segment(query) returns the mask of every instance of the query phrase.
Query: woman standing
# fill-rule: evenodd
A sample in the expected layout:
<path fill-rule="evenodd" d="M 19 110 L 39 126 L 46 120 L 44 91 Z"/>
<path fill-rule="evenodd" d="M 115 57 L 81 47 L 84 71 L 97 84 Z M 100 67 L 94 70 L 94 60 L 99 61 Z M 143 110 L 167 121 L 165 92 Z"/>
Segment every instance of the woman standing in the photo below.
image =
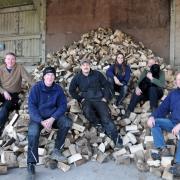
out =
<path fill-rule="evenodd" d="M 107 78 L 108 82 L 109 81 L 111 89 L 113 93 L 118 92 L 120 93 L 118 97 L 117 96 L 116 104 L 117 106 L 122 104 L 122 102 L 125 97 L 127 93 L 128 85 L 127 87 L 130 78 L 131 70 L 125 59 L 123 54 L 121 53 L 120 52 L 117 56 L 115 63 L 108 68 L 106 72 Z"/>

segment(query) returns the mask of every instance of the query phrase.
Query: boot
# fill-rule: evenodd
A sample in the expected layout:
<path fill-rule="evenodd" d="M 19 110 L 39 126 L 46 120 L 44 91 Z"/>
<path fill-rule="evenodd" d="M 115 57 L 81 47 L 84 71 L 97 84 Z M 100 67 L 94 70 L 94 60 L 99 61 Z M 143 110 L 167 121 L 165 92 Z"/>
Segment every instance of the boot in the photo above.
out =
<path fill-rule="evenodd" d="M 58 161 L 63 161 L 63 162 L 67 160 L 67 158 L 62 155 L 59 149 L 55 148 L 52 152 L 52 154 L 50 156 L 51 159 Z"/>
<path fill-rule="evenodd" d="M 35 164 L 33 163 L 28 163 L 27 168 L 28 175 L 27 176 L 27 180 L 35 180 Z"/>
<path fill-rule="evenodd" d="M 180 177 L 180 164 L 178 163 L 179 164 L 174 164 L 171 168 L 170 166 L 169 172 L 175 176 L 176 177 Z"/>
<path fill-rule="evenodd" d="M 151 156 L 154 161 L 155 160 L 161 160 L 162 155 L 164 157 L 172 156 L 171 155 L 171 154 L 168 148 L 166 147 L 162 148 L 161 148 L 158 153 L 153 153 L 155 152 L 151 153 Z"/>

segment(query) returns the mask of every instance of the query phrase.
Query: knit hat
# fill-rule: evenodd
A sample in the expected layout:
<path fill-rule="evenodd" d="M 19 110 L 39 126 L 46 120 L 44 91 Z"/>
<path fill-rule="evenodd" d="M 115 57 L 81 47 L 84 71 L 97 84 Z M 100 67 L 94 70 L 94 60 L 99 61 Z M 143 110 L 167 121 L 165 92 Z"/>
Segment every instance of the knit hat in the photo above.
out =
<path fill-rule="evenodd" d="M 46 67 L 43 71 L 43 77 L 48 73 L 53 73 L 56 78 L 56 71 L 54 67 L 48 66 L 50 67 Z"/>

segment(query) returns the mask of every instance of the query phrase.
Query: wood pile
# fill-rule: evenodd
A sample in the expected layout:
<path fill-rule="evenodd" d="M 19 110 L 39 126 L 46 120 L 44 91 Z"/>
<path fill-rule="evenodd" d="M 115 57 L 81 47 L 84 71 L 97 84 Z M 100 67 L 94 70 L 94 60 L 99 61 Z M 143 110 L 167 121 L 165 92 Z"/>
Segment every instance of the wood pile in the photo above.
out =
<path fill-rule="evenodd" d="M 68 115 L 74 122 L 71 130 L 68 135 L 65 142 L 63 154 L 69 160 L 66 162 L 58 162 L 58 168 L 65 172 L 69 170 L 71 164 L 78 166 L 89 160 L 95 160 L 101 163 L 113 158 L 117 164 L 129 164 L 134 161 L 139 171 L 149 171 L 158 176 L 162 176 L 166 179 L 171 179 L 172 177 L 167 170 L 171 163 L 172 157 L 163 157 L 161 161 L 153 161 L 150 154 L 153 149 L 153 139 L 146 124 L 149 114 L 149 102 L 142 103 L 136 107 L 134 113 L 132 113 L 128 119 L 122 119 L 120 114 L 124 114 L 124 110 L 129 103 L 131 95 L 141 71 L 146 67 L 147 60 L 155 55 L 151 50 L 144 47 L 143 43 L 134 41 L 132 37 L 118 30 L 99 28 L 88 33 L 82 35 L 80 40 L 67 47 L 62 48 L 60 51 L 47 55 L 47 60 L 46 64 L 40 65 L 34 70 L 33 74 L 36 80 L 40 80 L 42 76 L 42 71 L 45 66 L 50 65 L 57 69 L 57 80 L 64 89 L 68 99 Z M 101 71 L 104 75 L 107 68 L 114 62 L 118 52 L 122 52 L 130 65 L 132 70 L 132 78 L 128 95 L 125 99 L 123 108 L 116 107 L 114 103 L 115 98 L 108 104 L 111 111 L 112 117 L 123 139 L 124 148 L 120 149 L 114 148 L 114 142 L 102 132 L 91 126 L 83 115 L 80 107 L 76 100 L 72 99 L 68 92 L 69 84 L 74 74 L 80 70 L 80 61 L 83 57 L 90 58 L 92 62 L 92 68 Z M 11 115 L 10 120 L 7 124 L 3 134 L 2 140 L 0 140 L 1 150 L 1 156 L 0 173 L 7 173 L 7 167 L 25 167 L 27 154 L 27 132 L 29 119 L 27 101 L 27 94 L 21 96 L 24 100 L 17 115 L 14 111 Z M 40 158 L 40 164 L 45 164 L 47 168 L 49 164 L 48 154 L 53 150 L 54 140 L 56 136 L 56 130 L 53 129 L 50 134 L 47 133 L 42 130 L 40 138 L 39 152 Z M 162 58 L 158 57 L 160 63 L 161 69 L 165 71 L 167 83 L 163 98 L 164 99 L 170 89 L 174 88 L 174 71 L 170 65 L 165 65 Z M 177 139 L 168 133 L 165 136 L 169 142 L 175 142 Z M 173 156 L 175 149 L 175 143 L 169 146 Z"/>

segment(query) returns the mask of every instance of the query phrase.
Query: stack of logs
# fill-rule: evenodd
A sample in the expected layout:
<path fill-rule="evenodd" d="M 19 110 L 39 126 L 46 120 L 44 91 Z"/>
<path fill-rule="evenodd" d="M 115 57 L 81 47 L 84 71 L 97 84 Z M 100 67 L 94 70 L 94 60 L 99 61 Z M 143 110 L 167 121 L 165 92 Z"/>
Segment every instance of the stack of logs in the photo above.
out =
<path fill-rule="evenodd" d="M 41 65 L 36 68 L 33 73 L 35 79 L 40 80 L 42 76 L 42 71 L 45 66 L 50 65 L 57 69 L 57 82 L 63 87 L 68 100 L 68 111 L 67 115 L 73 120 L 73 126 L 66 139 L 64 147 L 63 155 L 67 157 L 68 162 L 58 162 L 58 168 L 65 172 L 69 170 L 72 163 L 76 166 L 84 163 L 89 160 L 95 160 L 101 163 L 113 158 L 117 164 L 129 164 L 134 161 L 139 171 L 149 171 L 158 176 L 167 179 L 172 179 L 172 175 L 167 171 L 174 157 L 162 157 L 162 161 L 153 161 L 150 154 L 153 150 L 153 139 L 146 124 L 149 114 L 149 102 L 142 103 L 136 107 L 135 112 L 131 113 L 130 117 L 126 119 L 122 119 L 120 115 L 124 113 L 124 110 L 129 103 L 132 92 L 136 82 L 141 72 L 146 66 L 148 58 L 155 56 L 150 49 L 145 48 L 142 42 L 137 43 L 128 35 L 118 30 L 114 31 L 110 29 L 99 28 L 83 35 L 80 40 L 67 47 L 62 48 L 60 51 L 47 55 L 46 64 Z M 115 60 L 116 56 L 119 52 L 123 53 L 132 70 L 132 75 L 130 87 L 128 95 L 125 99 L 123 108 L 116 107 L 114 104 L 114 99 L 108 104 L 111 111 L 112 117 L 123 139 L 124 148 L 120 149 L 114 148 L 114 144 L 111 139 L 104 134 L 104 132 L 100 132 L 95 128 L 90 126 L 86 118 L 83 116 L 82 111 L 77 101 L 71 98 L 68 91 L 69 84 L 72 78 L 80 69 L 79 62 L 83 57 L 90 58 L 92 62 L 92 69 L 96 69 L 100 71 L 104 74 L 107 69 Z M 7 172 L 7 167 L 26 167 L 27 149 L 28 140 L 27 139 L 27 134 L 29 118 L 27 102 L 27 89 L 25 94 L 21 94 L 23 101 L 20 109 L 18 113 L 14 112 L 10 115 L 10 120 L 6 125 L 0 143 L 1 149 L 0 153 L 1 157 L 0 172 L 2 174 Z M 39 152 L 40 160 L 39 164 L 44 164 L 48 167 L 48 154 L 51 152 L 54 145 L 54 140 L 56 136 L 56 130 L 54 129 L 49 134 L 42 130 L 39 143 Z M 174 71 L 170 65 L 165 65 L 162 58 L 158 57 L 160 63 L 161 69 L 165 71 L 167 85 L 164 92 L 163 100 L 171 89 L 174 87 Z M 171 149 L 172 156 L 174 155 L 176 138 L 172 134 L 168 133 L 164 136 L 171 144 L 167 146 Z"/>

